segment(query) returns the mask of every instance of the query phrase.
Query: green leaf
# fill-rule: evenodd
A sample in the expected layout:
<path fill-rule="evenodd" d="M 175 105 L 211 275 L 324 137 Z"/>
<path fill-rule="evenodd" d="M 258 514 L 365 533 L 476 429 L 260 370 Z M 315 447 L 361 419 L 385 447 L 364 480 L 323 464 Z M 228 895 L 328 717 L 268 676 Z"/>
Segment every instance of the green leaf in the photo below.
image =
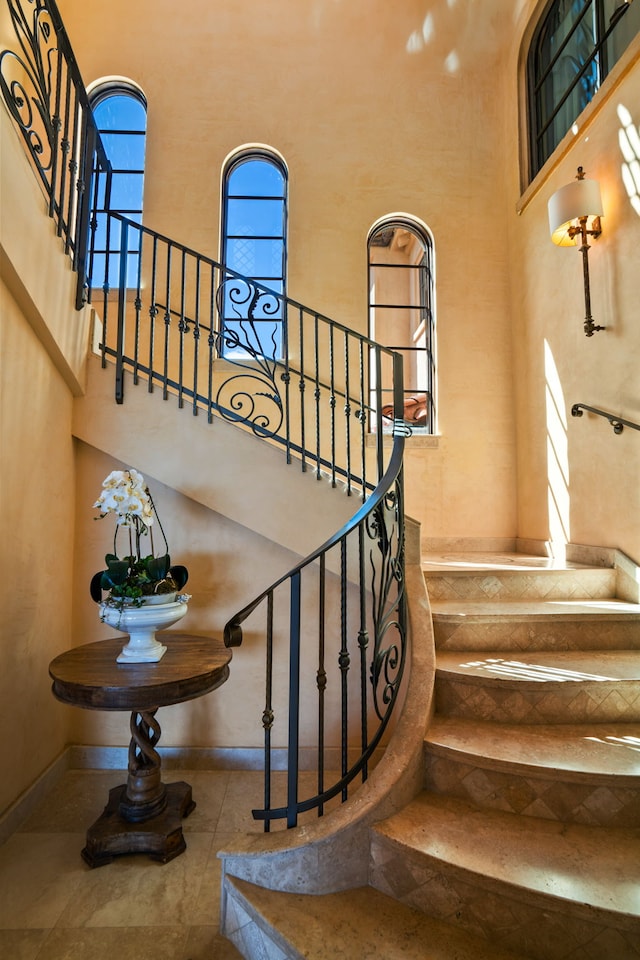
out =
<path fill-rule="evenodd" d="M 161 580 L 166 578 L 168 574 L 170 566 L 170 558 L 168 554 L 162 557 L 153 557 L 147 558 L 146 568 L 150 579 L 156 581 Z"/>

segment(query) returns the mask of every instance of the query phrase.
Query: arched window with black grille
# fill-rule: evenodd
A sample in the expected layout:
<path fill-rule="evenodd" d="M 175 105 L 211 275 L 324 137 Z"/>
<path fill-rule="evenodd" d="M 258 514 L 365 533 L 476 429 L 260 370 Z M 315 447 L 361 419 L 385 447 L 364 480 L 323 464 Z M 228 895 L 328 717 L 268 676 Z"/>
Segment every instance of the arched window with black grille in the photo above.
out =
<path fill-rule="evenodd" d="M 265 150 L 242 151 L 230 159 L 223 172 L 222 233 L 222 262 L 229 274 L 238 274 L 256 282 L 256 288 L 246 291 L 246 302 L 242 287 L 225 280 L 225 295 L 221 298 L 220 317 L 222 352 L 226 357 L 253 354 L 276 358 L 282 355 L 282 324 L 285 310 L 287 255 L 287 205 L 288 181 L 286 165 L 278 155 Z M 264 289 L 274 292 L 274 296 L 264 295 Z"/>
<path fill-rule="evenodd" d="M 529 137 L 529 180 L 533 179 L 595 94 L 606 77 L 640 28 L 640 3 L 621 0 L 553 0 L 545 6 L 532 36 L 527 58 L 528 115 Z"/>
<path fill-rule="evenodd" d="M 414 432 L 432 434 L 436 428 L 435 383 L 435 301 L 433 241 L 429 232 L 422 224 L 409 218 L 399 217 L 382 220 L 369 232 L 368 247 L 369 332 L 370 338 L 401 354 L 404 360 L 404 390 L 403 419 Z M 384 394 L 390 379 L 383 372 L 382 395 L 383 428 L 391 430 L 393 425 L 393 398 Z M 371 370 L 371 387 L 372 405 L 375 409 L 376 384 Z"/>
<path fill-rule="evenodd" d="M 120 81 L 98 84 L 90 93 L 90 101 L 99 133 L 112 169 L 110 193 L 107 198 L 105 177 L 100 179 L 93 212 L 95 232 L 91 270 L 93 286 L 101 286 L 106 282 L 110 288 L 118 285 L 119 276 L 120 236 L 119 222 L 107 218 L 107 208 L 138 223 L 142 223 L 146 138 L 147 103 L 143 92 L 132 82 Z M 132 246 L 127 255 L 127 286 L 136 287 L 139 262 L 138 237 L 134 234 Z"/>

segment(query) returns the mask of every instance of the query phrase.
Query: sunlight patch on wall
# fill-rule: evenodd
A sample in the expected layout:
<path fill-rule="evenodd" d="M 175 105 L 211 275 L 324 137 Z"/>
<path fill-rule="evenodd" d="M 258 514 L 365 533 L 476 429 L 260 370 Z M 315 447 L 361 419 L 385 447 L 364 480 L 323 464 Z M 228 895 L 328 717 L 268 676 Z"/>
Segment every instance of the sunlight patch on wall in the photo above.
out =
<path fill-rule="evenodd" d="M 545 375 L 547 450 L 547 478 L 549 535 L 554 547 L 554 554 L 557 558 L 570 539 L 570 515 L 569 468 L 566 406 L 558 371 L 548 342 L 545 339 Z"/>
<path fill-rule="evenodd" d="M 623 104 L 617 106 L 617 113 L 621 126 L 618 136 L 619 144 L 623 159 L 621 166 L 621 175 L 631 206 L 640 217 L 640 135 L 637 127 L 633 122 L 630 112 Z"/>

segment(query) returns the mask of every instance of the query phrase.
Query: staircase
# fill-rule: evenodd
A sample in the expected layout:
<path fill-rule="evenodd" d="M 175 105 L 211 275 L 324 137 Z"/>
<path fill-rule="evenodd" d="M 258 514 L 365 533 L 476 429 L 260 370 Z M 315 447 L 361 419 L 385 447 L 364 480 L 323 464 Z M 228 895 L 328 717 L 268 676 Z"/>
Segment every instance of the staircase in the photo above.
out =
<path fill-rule="evenodd" d="M 615 569 L 554 563 L 538 556 L 460 556 L 426 558 L 423 564 L 432 610 L 436 645 L 435 716 L 426 734 L 424 790 L 410 804 L 372 828 L 369 887 L 317 897 L 266 890 L 229 878 L 232 908 L 226 931 L 246 957 L 319 958 L 324 956 L 477 960 L 481 958 L 528 958 L 532 960 L 626 960 L 640 957 L 640 899 L 638 895 L 640 802 L 640 605 L 617 599 Z"/>

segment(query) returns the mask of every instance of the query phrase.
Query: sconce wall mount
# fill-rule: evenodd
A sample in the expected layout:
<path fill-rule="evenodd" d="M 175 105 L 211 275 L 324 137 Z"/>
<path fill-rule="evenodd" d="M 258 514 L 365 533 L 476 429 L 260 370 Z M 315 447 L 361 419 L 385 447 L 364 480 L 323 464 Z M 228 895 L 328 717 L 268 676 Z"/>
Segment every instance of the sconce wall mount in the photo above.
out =
<path fill-rule="evenodd" d="M 580 165 L 577 171 L 576 179 L 558 190 L 550 199 L 548 203 L 549 223 L 552 241 L 559 246 L 575 246 L 579 239 L 583 265 L 585 311 L 584 332 L 587 337 L 591 337 L 597 331 L 604 330 L 605 327 L 594 323 L 591 313 L 590 286 L 588 254 L 589 246 L 588 237 L 597 239 L 602 232 L 601 219 L 603 211 L 599 185 L 597 181 L 585 178 L 584 171 Z"/>

